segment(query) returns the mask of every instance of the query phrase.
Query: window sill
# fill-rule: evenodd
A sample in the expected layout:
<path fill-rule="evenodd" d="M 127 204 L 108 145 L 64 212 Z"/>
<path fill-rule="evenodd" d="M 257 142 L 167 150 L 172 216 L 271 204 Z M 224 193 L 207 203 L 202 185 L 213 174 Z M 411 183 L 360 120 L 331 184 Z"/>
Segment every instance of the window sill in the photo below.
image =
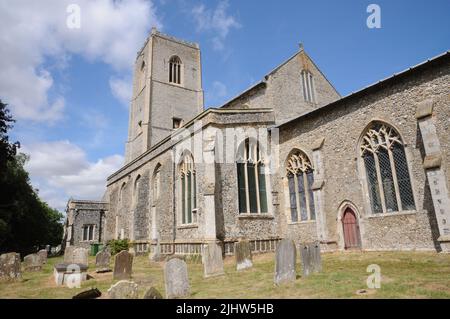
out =
<path fill-rule="evenodd" d="M 185 224 L 177 226 L 177 229 L 187 229 L 198 228 L 198 224 Z"/>
<path fill-rule="evenodd" d="M 409 210 L 407 211 L 394 212 L 386 213 L 372 214 L 367 216 L 368 219 L 374 218 L 391 217 L 396 216 L 413 215 L 417 214 L 417 211 L 415 210 Z"/>
<path fill-rule="evenodd" d="M 311 224 L 316 223 L 316 220 L 305 220 L 305 221 L 289 222 L 288 221 L 288 225 L 292 225 Z"/>
<path fill-rule="evenodd" d="M 238 218 L 239 219 L 274 219 L 274 215 L 267 213 L 241 213 L 237 216 Z"/>

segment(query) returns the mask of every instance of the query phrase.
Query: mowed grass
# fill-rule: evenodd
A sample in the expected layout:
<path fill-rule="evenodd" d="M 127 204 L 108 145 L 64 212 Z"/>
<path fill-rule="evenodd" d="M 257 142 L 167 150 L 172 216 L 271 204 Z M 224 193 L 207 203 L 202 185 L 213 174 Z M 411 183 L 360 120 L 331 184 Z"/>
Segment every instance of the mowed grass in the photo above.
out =
<path fill-rule="evenodd" d="M 233 257 L 226 257 L 225 262 L 225 275 L 204 279 L 202 265 L 197 263 L 188 263 L 188 267 L 192 298 L 361 298 L 450 298 L 450 255 L 434 253 L 412 252 L 348 252 L 344 253 L 326 253 L 322 255 L 323 263 L 323 272 L 305 278 L 301 277 L 301 266 L 297 265 L 298 277 L 295 283 L 278 286 L 273 285 L 274 261 L 274 254 L 254 255 L 254 268 L 237 273 Z M 82 284 L 82 288 L 74 289 L 55 286 L 53 276 L 53 265 L 62 261 L 62 257 L 49 259 L 42 272 L 34 273 L 24 273 L 22 282 L 0 282 L 0 298 L 68 298 L 88 288 L 97 287 L 105 297 L 109 287 L 115 282 L 112 278 L 112 273 L 96 274 L 94 258 L 90 256 L 90 269 L 89 273 L 92 278 Z M 139 285 L 139 293 L 141 298 L 149 287 L 154 286 L 164 295 L 163 263 L 151 263 L 146 255 L 134 258 L 133 273 L 133 281 Z M 368 289 L 366 283 L 367 278 L 370 274 L 365 271 L 370 264 L 376 264 L 381 267 L 381 289 Z M 356 294 L 359 289 L 366 289 L 366 294 Z"/>

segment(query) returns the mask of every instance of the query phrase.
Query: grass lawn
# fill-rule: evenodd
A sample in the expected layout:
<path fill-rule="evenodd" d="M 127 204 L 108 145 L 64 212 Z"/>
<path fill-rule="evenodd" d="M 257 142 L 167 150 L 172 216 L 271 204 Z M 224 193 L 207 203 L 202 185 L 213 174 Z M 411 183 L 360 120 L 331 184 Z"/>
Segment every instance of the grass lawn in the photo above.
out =
<path fill-rule="evenodd" d="M 324 272 L 305 278 L 300 277 L 300 265 L 298 265 L 298 278 L 295 283 L 277 287 L 273 285 L 274 254 L 254 255 L 254 267 L 248 270 L 236 272 L 233 257 L 227 257 L 225 261 L 225 276 L 204 279 L 202 273 L 202 265 L 197 263 L 188 263 L 189 276 L 191 287 L 192 298 L 450 298 L 450 255 L 433 253 L 411 252 L 348 252 L 344 253 L 327 253 L 322 255 Z M 96 274 L 94 258 L 90 257 L 90 274 L 93 278 L 83 283 L 81 289 L 70 289 L 66 287 L 55 287 L 53 276 L 53 264 L 61 262 L 62 257 L 49 259 L 42 272 L 34 273 L 23 273 L 23 280 L 19 282 L 0 282 L 0 298 L 69 298 L 87 288 L 96 287 L 105 295 L 108 288 L 113 284 L 112 273 Z M 150 263 L 147 257 L 142 256 L 134 258 L 133 273 L 133 281 L 139 284 L 139 290 L 141 298 L 150 286 L 155 286 L 164 296 L 163 263 Z M 365 270 L 370 263 L 380 265 L 382 278 L 380 289 L 367 289 L 366 280 L 369 274 Z M 362 295 L 356 294 L 359 289 L 366 289 L 367 293 Z"/>

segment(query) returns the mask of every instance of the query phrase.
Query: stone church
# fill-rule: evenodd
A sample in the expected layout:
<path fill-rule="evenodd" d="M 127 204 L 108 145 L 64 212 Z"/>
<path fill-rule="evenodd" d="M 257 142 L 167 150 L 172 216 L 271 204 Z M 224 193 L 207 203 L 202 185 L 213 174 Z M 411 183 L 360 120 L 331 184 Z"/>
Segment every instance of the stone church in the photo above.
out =
<path fill-rule="evenodd" d="M 266 74 L 262 80 L 217 108 L 204 108 L 203 100 L 201 54 L 198 44 L 174 38 L 153 29 L 136 58 L 124 166 L 107 178 L 107 191 L 101 202 L 70 200 L 67 207 L 66 245 L 84 245 L 116 239 L 129 239 L 135 253 L 153 252 L 157 249 L 163 254 L 199 254 L 204 243 L 214 241 L 222 245 L 225 254 L 233 254 L 234 243 L 240 239 L 249 239 L 254 252 L 273 251 L 281 238 L 292 238 L 296 243 L 319 242 L 323 251 L 351 249 L 374 250 L 430 250 L 450 252 L 450 123 L 450 51 L 346 96 L 341 96 L 302 47 L 291 57 Z"/>

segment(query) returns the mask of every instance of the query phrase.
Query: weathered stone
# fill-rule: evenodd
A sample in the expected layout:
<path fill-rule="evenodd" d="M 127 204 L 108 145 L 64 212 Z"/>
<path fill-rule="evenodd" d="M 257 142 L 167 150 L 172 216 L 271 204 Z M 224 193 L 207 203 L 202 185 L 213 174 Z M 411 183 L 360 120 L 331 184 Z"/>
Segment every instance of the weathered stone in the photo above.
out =
<path fill-rule="evenodd" d="M 274 283 L 278 285 L 283 283 L 294 282 L 296 279 L 296 249 L 295 245 L 293 241 L 288 239 L 282 239 L 278 244 L 275 255 L 275 270 Z"/>
<path fill-rule="evenodd" d="M 236 261 L 236 267 L 238 271 L 250 268 L 253 266 L 252 259 L 252 255 L 251 251 L 250 242 L 246 240 L 240 240 L 234 244 L 234 248 Z"/>
<path fill-rule="evenodd" d="M 83 281 L 87 280 L 87 272 L 88 266 L 84 264 L 73 264 L 62 263 L 54 265 L 54 276 L 55 284 L 59 286 L 63 285 L 67 285 L 69 287 L 79 287 Z"/>
<path fill-rule="evenodd" d="M 204 270 L 204 277 L 207 278 L 207 277 L 223 275 L 224 274 L 223 261 L 222 250 L 220 245 L 214 242 L 206 244 L 204 246 L 203 244 L 202 259 Z"/>
<path fill-rule="evenodd" d="M 42 269 L 42 261 L 41 257 L 37 254 L 30 254 L 26 256 L 25 255 L 23 264 L 24 266 L 24 270 L 27 271 L 31 272 L 36 271 L 41 271 Z"/>
<path fill-rule="evenodd" d="M 91 288 L 91 289 L 84 291 L 72 297 L 72 299 L 95 299 L 100 297 L 101 296 L 101 292 L 96 288 Z"/>
<path fill-rule="evenodd" d="M 124 280 L 122 280 L 111 286 L 108 290 L 108 297 L 111 299 L 137 299 L 138 297 L 138 286 L 135 282 Z"/>
<path fill-rule="evenodd" d="M 89 252 L 87 249 L 80 247 L 72 246 L 68 246 L 70 247 L 66 247 L 64 255 L 64 263 L 71 264 L 81 264 L 88 265 L 88 260 Z"/>
<path fill-rule="evenodd" d="M 20 254 L 12 252 L 0 255 L 0 281 L 13 280 L 19 280 L 22 278 L 21 271 Z"/>
<path fill-rule="evenodd" d="M 97 272 L 106 272 L 111 270 L 110 265 L 111 254 L 107 251 L 103 250 L 99 252 L 98 252 L 96 256 L 96 266 Z"/>
<path fill-rule="evenodd" d="M 177 258 L 173 258 L 166 263 L 164 267 L 165 288 L 166 292 L 166 296 L 168 299 L 175 298 L 182 298 L 186 297 L 190 295 L 190 288 L 187 267 L 186 263 L 182 260 Z"/>
<path fill-rule="evenodd" d="M 47 263 L 48 251 L 45 249 L 41 249 L 43 250 L 39 250 L 37 254 L 40 256 L 42 264 L 46 264 Z"/>
<path fill-rule="evenodd" d="M 314 272 L 320 272 L 322 269 L 321 260 L 320 247 L 320 243 L 311 243 L 305 244 L 300 245 L 300 252 L 303 276 L 307 277 Z"/>
<path fill-rule="evenodd" d="M 163 297 L 159 291 L 156 288 L 152 287 L 146 291 L 146 292 L 143 298 L 144 299 L 163 299 Z"/>
<path fill-rule="evenodd" d="M 310 251 L 312 263 L 313 267 L 312 268 L 313 272 L 320 272 L 322 271 L 322 267 L 321 252 L 320 243 L 316 242 L 311 244 L 310 245 Z"/>
<path fill-rule="evenodd" d="M 115 260 L 113 278 L 121 280 L 122 279 L 127 279 L 131 278 L 132 274 L 133 256 L 133 255 L 126 251 L 122 251 L 115 255 Z"/>

